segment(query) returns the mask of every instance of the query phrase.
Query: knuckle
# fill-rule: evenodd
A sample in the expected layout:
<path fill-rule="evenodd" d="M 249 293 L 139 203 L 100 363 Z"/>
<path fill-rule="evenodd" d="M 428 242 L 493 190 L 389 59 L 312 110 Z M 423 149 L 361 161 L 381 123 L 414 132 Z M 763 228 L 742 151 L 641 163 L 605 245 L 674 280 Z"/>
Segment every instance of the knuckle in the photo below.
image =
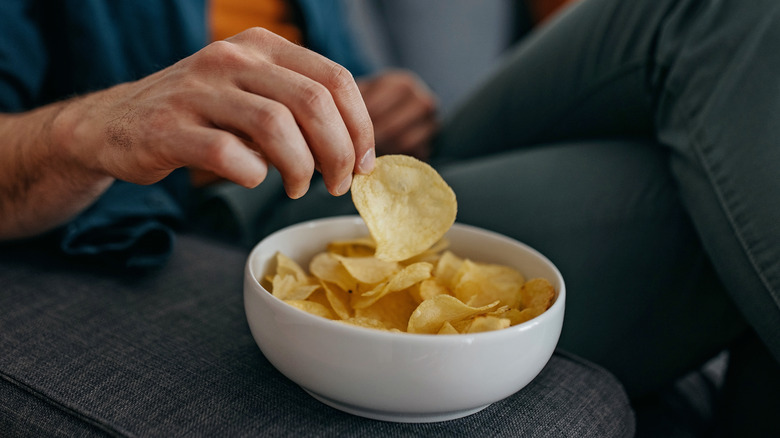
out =
<path fill-rule="evenodd" d="M 225 168 L 228 164 L 229 158 L 227 153 L 230 145 L 233 141 L 230 134 L 218 132 L 207 142 L 203 146 L 205 149 L 202 154 L 206 163 L 208 163 L 211 169 L 209 170 L 220 170 Z"/>
<path fill-rule="evenodd" d="M 252 27 L 228 39 L 229 41 L 237 43 L 237 45 L 247 45 L 253 48 L 256 53 L 261 53 L 273 60 L 277 54 L 283 51 L 283 47 L 294 45 L 290 41 L 274 33 L 267 29 L 259 27 Z"/>
<path fill-rule="evenodd" d="M 333 63 L 329 71 L 325 77 L 325 81 L 324 85 L 329 89 L 339 92 L 350 88 L 354 86 L 355 82 L 353 77 L 349 70 L 339 64 Z"/>
<path fill-rule="evenodd" d="M 202 50 L 197 58 L 197 67 L 211 71 L 220 66 L 220 68 L 232 68 L 245 62 L 245 57 L 242 53 L 238 45 L 228 42 L 224 41 L 216 41 L 211 43 Z"/>
<path fill-rule="evenodd" d="M 255 118 L 264 131 L 272 133 L 281 133 L 295 124 L 294 118 L 290 110 L 284 104 L 274 101 L 270 101 L 256 109 L 256 113 Z"/>
<path fill-rule="evenodd" d="M 242 33 L 242 36 L 245 36 L 250 39 L 255 41 L 262 42 L 273 41 L 278 39 L 279 36 L 265 28 L 255 26 L 247 29 Z"/>
<path fill-rule="evenodd" d="M 303 103 L 305 109 L 306 107 L 311 112 L 318 113 L 326 110 L 332 105 L 333 101 L 331 94 L 325 86 L 319 83 L 314 82 L 304 86 L 300 92 L 300 97 Z"/>

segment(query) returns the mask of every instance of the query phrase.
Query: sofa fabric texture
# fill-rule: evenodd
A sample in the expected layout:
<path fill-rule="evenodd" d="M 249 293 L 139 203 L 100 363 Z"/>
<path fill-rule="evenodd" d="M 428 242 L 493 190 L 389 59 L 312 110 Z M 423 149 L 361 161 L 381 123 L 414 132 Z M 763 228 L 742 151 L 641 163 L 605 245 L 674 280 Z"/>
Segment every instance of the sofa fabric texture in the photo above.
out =
<path fill-rule="evenodd" d="M 564 352 L 557 352 L 539 376 L 528 387 L 472 416 L 447 422 L 423 424 L 400 424 L 370 420 L 346 414 L 319 403 L 273 368 L 252 339 L 243 311 L 242 276 L 247 251 L 197 236 L 180 235 L 170 262 L 158 271 L 112 272 L 53 255 L 43 257 L 33 243 L 0 246 L 0 391 L 0 436 L 29 436 L 478 436 L 632 436 L 635 418 L 621 385 L 607 371 Z"/>

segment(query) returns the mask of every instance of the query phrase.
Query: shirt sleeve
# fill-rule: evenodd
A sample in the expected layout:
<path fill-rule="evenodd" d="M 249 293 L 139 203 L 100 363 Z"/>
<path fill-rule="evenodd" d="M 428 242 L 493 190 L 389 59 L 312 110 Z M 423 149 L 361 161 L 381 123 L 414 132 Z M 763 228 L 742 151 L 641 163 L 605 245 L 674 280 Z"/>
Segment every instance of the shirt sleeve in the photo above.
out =
<path fill-rule="evenodd" d="M 30 108 L 37 99 L 46 73 L 48 54 L 40 30 L 38 22 L 35 17 L 37 13 L 37 2 L 22 0 L 3 0 L 3 9 L 0 15 L 0 29 L 2 29 L 2 38 L 0 38 L 0 111 L 7 112 L 16 112 Z"/>
<path fill-rule="evenodd" d="M 164 264 L 172 253 L 175 237 L 174 229 L 184 220 L 184 212 L 176 197 L 161 185 L 142 186 L 117 180 L 99 200 L 63 228 L 60 244 L 61 250 L 68 255 L 92 259 L 101 263 L 129 268 L 154 268 Z"/>

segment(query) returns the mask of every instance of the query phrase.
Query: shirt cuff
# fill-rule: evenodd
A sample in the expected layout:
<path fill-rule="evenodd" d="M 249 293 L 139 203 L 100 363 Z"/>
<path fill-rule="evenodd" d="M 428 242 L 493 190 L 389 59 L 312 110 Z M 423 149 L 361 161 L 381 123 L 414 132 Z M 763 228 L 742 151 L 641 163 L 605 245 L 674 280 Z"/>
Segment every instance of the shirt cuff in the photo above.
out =
<path fill-rule="evenodd" d="M 71 222 L 65 226 L 60 245 L 61 249 L 65 254 L 90 258 L 113 265 L 117 265 L 129 268 L 151 268 L 163 265 L 172 253 L 175 238 L 174 227 L 183 222 L 184 214 L 182 208 L 165 188 L 159 185 L 141 186 L 117 180 L 98 201 Z"/>

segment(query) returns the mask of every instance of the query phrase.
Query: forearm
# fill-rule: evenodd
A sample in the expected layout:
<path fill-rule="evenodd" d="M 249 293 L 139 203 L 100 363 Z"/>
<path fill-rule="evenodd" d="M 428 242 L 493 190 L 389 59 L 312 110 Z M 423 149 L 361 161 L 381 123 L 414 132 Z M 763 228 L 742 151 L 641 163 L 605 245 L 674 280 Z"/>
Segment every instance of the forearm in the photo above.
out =
<path fill-rule="evenodd" d="M 68 149 L 68 127 L 62 124 L 60 117 L 69 105 L 73 105 L 75 101 L 67 101 L 50 105 L 25 113 L 10 115 L 0 115 L 0 201 L 0 240 L 5 240 L 33 236 L 50 230 L 66 222 L 91 204 L 114 181 L 111 177 L 84 166 Z"/>

